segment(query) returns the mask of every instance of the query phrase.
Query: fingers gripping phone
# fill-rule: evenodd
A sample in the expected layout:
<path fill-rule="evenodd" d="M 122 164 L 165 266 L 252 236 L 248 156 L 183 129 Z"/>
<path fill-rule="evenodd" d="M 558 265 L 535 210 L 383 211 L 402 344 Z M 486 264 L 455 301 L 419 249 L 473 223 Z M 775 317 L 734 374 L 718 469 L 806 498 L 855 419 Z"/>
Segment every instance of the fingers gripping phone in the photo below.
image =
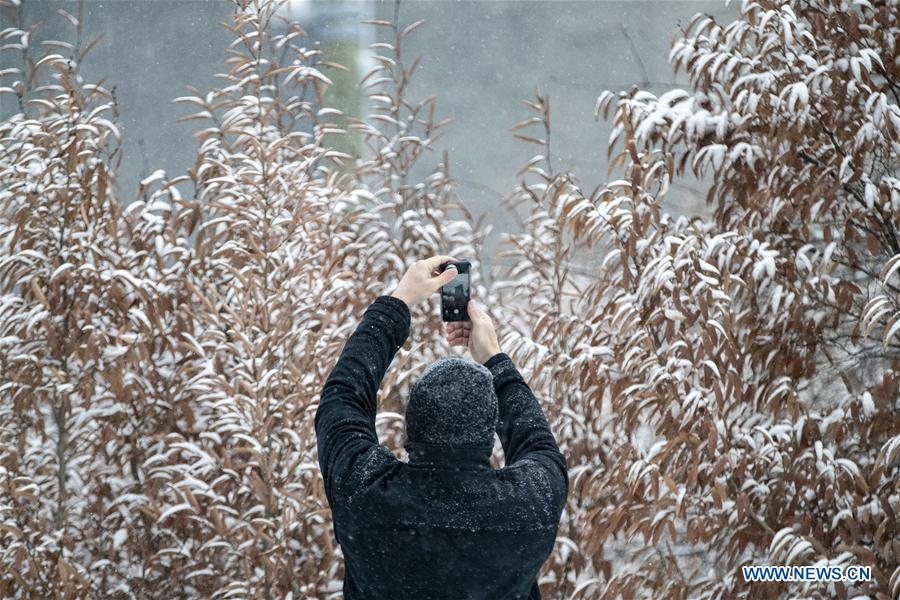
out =
<path fill-rule="evenodd" d="M 443 272 L 451 264 L 457 267 L 457 276 L 450 282 L 441 287 L 441 312 L 443 321 L 470 321 L 467 309 L 468 302 L 470 298 L 470 261 L 463 260 L 461 261 L 453 261 L 441 264 L 438 272 Z"/>

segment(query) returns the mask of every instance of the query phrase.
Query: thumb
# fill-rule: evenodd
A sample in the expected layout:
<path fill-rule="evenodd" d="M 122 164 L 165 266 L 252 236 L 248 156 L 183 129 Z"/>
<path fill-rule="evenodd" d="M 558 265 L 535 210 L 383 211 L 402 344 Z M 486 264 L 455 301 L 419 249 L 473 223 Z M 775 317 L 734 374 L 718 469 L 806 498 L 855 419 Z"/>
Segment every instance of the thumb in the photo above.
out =
<path fill-rule="evenodd" d="M 474 299 L 470 299 L 468 304 L 467 311 L 471 319 L 474 320 L 480 321 L 484 318 L 485 314 L 481 307 L 477 303 Z"/>
<path fill-rule="evenodd" d="M 451 265 L 445 270 L 440 274 L 440 280 L 442 285 L 451 281 L 455 278 L 458 273 L 456 266 Z"/>

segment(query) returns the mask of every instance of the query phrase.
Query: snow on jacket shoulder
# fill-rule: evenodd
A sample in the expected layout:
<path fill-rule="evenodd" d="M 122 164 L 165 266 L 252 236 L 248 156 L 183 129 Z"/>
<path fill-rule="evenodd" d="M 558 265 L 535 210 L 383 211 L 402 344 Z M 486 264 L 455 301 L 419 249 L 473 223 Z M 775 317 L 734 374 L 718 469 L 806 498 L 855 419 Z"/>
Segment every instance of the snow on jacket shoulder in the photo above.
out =
<path fill-rule="evenodd" d="M 379 445 L 375 428 L 376 392 L 397 350 L 407 341 L 410 323 L 409 309 L 401 299 L 381 295 L 368 307 L 324 385 L 315 420 L 320 467 L 333 516 L 335 535 L 345 557 L 344 595 L 346 599 L 540 599 L 536 578 L 541 566 L 552 550 L 568 487 L 566 464 L 537 400 L 508 355 L 499 352 L 484 364 L 491 372 L 499 403 L 498 433 L 508 466 L 495 470 L 490 464 L 490 448 L 409 443 L 410 463 L 398 461 L 387 447 Z"/>

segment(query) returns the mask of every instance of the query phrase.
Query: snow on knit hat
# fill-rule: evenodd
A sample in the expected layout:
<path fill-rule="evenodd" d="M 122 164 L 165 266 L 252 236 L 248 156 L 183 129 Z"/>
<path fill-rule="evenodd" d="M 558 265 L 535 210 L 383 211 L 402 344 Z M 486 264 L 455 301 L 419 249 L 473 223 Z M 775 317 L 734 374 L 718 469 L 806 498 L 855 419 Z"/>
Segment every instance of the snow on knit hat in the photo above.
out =
<path fill-rule="evenodd" d="M 476 362 L 456 356 L 441 357 L 429 365 L 412 386 L 406 412 L 407 441 L 446 445 L 492 445 L 498 417 L 498 401 L 493 384 L 493 376 L 488 368 Z"/>

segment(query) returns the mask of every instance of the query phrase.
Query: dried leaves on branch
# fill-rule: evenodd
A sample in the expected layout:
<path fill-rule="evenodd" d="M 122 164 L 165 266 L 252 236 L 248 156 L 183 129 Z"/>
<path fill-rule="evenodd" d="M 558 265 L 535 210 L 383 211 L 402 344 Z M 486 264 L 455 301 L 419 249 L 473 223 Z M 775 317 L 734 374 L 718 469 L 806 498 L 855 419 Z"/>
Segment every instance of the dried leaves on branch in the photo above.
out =
<path fill-rule="evenodd" d="M 571 488 L 556 546 L 540 577 L 545 597 L 897 597 L 900 592 L 900 418 L 898 414 L 900 153 L 900 27 L 896 2 L 744 2 L 739 20 L 725 26 L 698 14 L 673 45 L 671 60 L 691 86 L 656 96 L 638 89 L 599 97 L 597 110 L 615 126 L 609 147 L 615 179 L 586 194 L 573 173 L 552 168 L 550 98 L 537 93 L 514 135 L 541 150 L 518 172 L 521 182 L 505 200 L 526 214 L 521 231 L 505 236 L 504 254 L 516 259 L 491 289 L 476 287 L 500 323 L 501 341 L 541 398 L 569 461 Z M 283 23 L 271 2 L 236 1 L 222 86 L 175 99 L 186 119 L 200 121 L 196 162 L 179 177 L 158 171 L 143 181 L 134 199 L 116 197 L 120 139 L 111 84 L 84 81 L 79 65 L 99 40 L 31 47 L 35 29 L 20 22 L 0 33 L 11 67 L 0 72 L 0 94 L 20 107 L 0 127 L 0 594 L 77 597 L 338 597 L 342 568 L 316 464 L 312 419 L 321 384 L 366 305 L 420 256 L 443 252 L 478 258 L 487 230 L 459 204 L 446 153 L 417 181 L 447 120 L 435 120 L 435 97 L 411 99 L 407 90 L 420 59 L 406 60 L 403 43 L 422 22 L 376 21 L 375 68 L 362 78 L 372 114 L 344 120 L 325 100 L 333 64 L 296 23 Z M 448 351 L 434 305 L 414 313 L 411 341 L 399 353 L 381 389 L 383 441 L 399 454 L 404 399 L 419 368 Z M 875 580 L 861 584 L 747 584 L 738 569 L 745 564 L 870 565 Z M 665 194 L 688 169 L 709 184 L 710 222 L 667 213 Z M 330 141 L 354 131 L 366 145 L 358 157 L 335 151 Z M 64 14 L 80 35 L 83 16 Z"/>
<path fill-rule="evenodd" d="M 445 252 L 476 256 L 479 240 L 468 219 L 456 221 L 444 212 L 456 194 L 443 162 L 422 182 L 411 180 L 410 171 L 434 140 L 433 98 L 416 106 L 399 83 L 412 72 L 398 63 L 405 31 L 379 47 L 398 59 L 371 88 L 379 101 L 374 115 L 358 122 L 373 156 L 354 157 L 331 150 L 329 138 L 347 133 L 333 121 L 338 111 L 323 104 L 332 65 L 296 23 L 279 22 L 276 3 L 252 1 L 237 5 L 228 28 L 233 36 L 223 86 L 175 99 L 191 111 L 184 119 L 202 121 L 195 164 L 181 177 L 158 171 L 142 181 L 135 201 L 122 203 L 115 193 L 119 135 L 111 119 L 115 97 L 106 87 L 84 81 L 78 68 L 84 53 L 59 41 L 65 52 L 32 58 L 31 30 L 11 28 L 2 33 L 8 52 L 21 58 L 20 68 L 4 72 L 6 97 L 18 97 L 23 111 L 0 123 L 0 332 L 0 597 L 15 594 L 106 597 L 322 597 L 339 592 L 342 567 L 316 463 L 313 415 L 323 381 L 368 302 L 394 284 L 381 275 L 399 276 L 418 257 Z M 414 350 L 401 352 L 404 376 L 390 375 L 385 395 L 403 398 L 418 345 L 437 355 L 443 330 L 422 315 L 415 329 Z M 383 428 L 387 441 L 399 448 L 397 428 Z M 81 33 L 81 16 L 66 16 Z"/>
<path fill-rule="evenodd" d="M 900 120 L 897 3 L 858 3 L 850 10 L 832 2 L 744 2 L 739 20 L 724 26 L 703 14 L 695 16 L 671 51 L 673 66 L 689 76 L 692 88 L 656 96 L 641 90 L 599 96 L 597 110 L 615 126 L 610 141 L 611 170 L 624 175 L 587 195 L 570 172 L 553 172 L 548 149 L 525 165 L 523 181 L 508 201 L 532 207 L 525 234 L 509 236 L 521 265 L 510 273 L 510 297 L 531 298 L 530 306 L 513 312 L 504 344 L 515 344 L 515 359 L 533 365 L 532 382 L 544 390 L 570 460 L 572 487 L 558 548 L 548 575 L 555 588 L 581 597 L 853 597 L 896 598 L 900 592 L 900 447 L 898 269 Z M 868 565 L 874 576 L 870 583 L 748 584 L 742 579 L 741 564 Z M 715 218 L 709 222 L 667 214 L 663 201 L 673 181 L 689 170 L 707 181 Z M 539 95 L 531 107 L 538 115 L 521 123 L 550 131 L 548 100 Z"/>

